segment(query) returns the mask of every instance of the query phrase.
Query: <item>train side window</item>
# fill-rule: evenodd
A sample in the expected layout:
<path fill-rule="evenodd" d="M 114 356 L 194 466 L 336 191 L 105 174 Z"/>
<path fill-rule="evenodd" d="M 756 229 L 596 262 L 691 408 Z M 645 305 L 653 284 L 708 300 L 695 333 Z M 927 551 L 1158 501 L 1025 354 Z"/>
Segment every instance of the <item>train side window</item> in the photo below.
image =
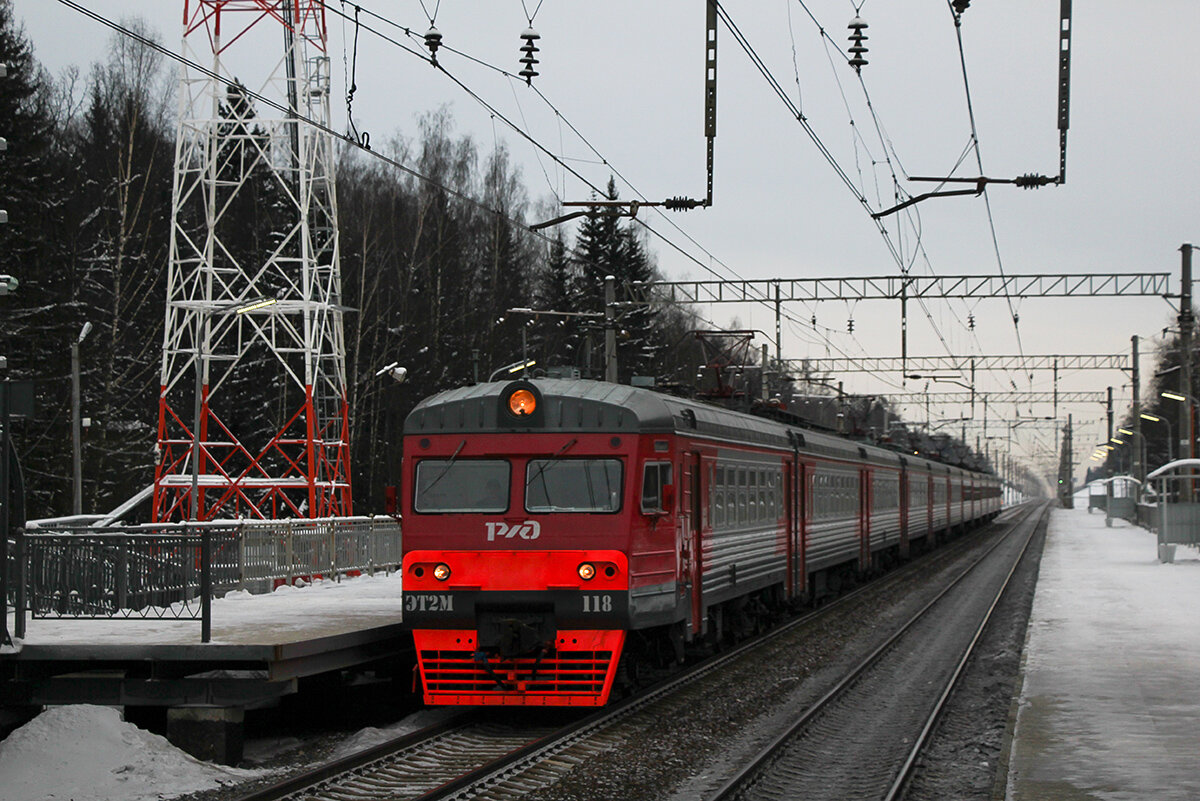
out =
<path fill-rule="evenodd" d="M 712 505 L 713 513 L 713 526 L 714 530 L 721 530 L 725 525 L 725 492 L 724 469 L 719 467 L 715 469 L 713 485 L 709 488 L 713 499 Z"/>
<path fill-rule="evenodd" d="M 758 471 L 751 469 L 748 473 L 748 488 L 747 492 L 748 502 L 748 523 L 754 523 L 759 520 L 758 497 Z"/>
<path fill-rule="evenodd" d="M 739 526 L 748 523 L 747 498 L 747 470 L 740 467 L 737 471 L 737 522 Z"/>
<path fill-rule="evenodd" d="M 770 511 L 768 501 L 768 480 L 766 471 L 759 471 L 758 506 L 760 521 L 768 521 Z"/>
<path fill-rule="evenodd" d="M 641 510 L 643 514 L 658 514 L 671 511 L 667 507 L 666 501 L 671 500 L 669 492 L 664 492 L 665 487 L 672 485 L 672 465 L 667 462 L 649 462 L 644 465 Z"/>
<path fill-rule="evenodd" d="M 771 505 L 771 518 L 777 519 L 783 516 L 782 491 L 782 475 L 781 471 L 773 471 L 770 475 L 769 480 Z"/>

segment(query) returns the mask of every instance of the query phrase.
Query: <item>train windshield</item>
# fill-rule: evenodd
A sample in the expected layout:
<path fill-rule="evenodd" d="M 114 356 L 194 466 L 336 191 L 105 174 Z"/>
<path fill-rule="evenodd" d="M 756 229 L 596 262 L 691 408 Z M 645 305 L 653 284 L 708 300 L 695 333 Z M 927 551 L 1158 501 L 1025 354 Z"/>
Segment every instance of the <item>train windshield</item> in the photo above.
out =
<path fill-rule="evenodd" d="M 421 513 L 461 513 L 504 512 L 509 508 L 510 464 L 504 460 L 485 460 L 425 459 L 416 464 L 414 511 Z"/>
<path fill-rule="evenodd" d="M 622 479 L 622 465 L 618 459 L 533 459 L 528 462 L 526 473 L 526 511 L 531 512 L 588 512 L 611 513 L 620 510 Z"/>

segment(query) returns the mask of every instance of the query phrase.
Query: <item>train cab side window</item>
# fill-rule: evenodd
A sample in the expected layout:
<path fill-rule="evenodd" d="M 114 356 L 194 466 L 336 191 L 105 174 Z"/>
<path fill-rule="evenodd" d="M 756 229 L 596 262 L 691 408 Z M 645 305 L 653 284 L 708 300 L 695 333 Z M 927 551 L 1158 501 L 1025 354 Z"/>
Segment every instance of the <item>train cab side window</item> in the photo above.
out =
<path fill-rule="evenodd" d="M 651 462 L 644 465 L 641 505 L 642 514 L 658 514 L 670 511 L 664 501 L 664 493 L 663 488 L 672 484 L 672 464 L 665 462 Z"/>

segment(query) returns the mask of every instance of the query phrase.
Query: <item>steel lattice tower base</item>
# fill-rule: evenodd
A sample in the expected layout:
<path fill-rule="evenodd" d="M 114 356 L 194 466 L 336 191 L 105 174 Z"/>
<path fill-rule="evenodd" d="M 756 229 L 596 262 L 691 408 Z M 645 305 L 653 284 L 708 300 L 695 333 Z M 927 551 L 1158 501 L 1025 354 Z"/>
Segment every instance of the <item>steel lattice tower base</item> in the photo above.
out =
<path fill-rule="evenodd" d="M 352 514 L 349 460 L 349 431 L 334 168 L 333 138 L 328 132 L 330 78 L 324 5 L 320 0 L 185 0 L 183 48 L 188 60 L 207 69 L 182 68 L 172 204 L 172 229 L 162 361 L 153 514 L 155 521 L 240 516 L 259 518 L 336 516 Z M 282 32 L 282 57 L 264 83 L 245 87 L 228 72 L 225 62 L 237 48 L 259 47 L 268 28 L 276 48 Z"/>

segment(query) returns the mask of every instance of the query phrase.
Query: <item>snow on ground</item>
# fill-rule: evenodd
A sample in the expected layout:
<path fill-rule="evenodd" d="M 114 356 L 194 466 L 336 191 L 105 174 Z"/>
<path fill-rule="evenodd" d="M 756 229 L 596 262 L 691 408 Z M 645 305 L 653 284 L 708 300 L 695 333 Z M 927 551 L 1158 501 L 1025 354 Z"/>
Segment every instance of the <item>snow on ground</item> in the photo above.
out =
<path fill-rule="evenodd" d="M 0 796 L 7 801 L 107 801 L 118 799 L 125 801 L 155 801 L 262 776 L 264 771 L 230 768 L 200 761 L 175 748 L 165 739 L 123 721 L 117 709 L 87 705 L 51 707 L 0 742 Z"/>
<path fill-rule="evenodd" d="M 0 801 L 79 801 L 165 799 L 260 775 L 261 771 L 237 770 L 196 760 L 162 738 L 122 721 L 119 711 L 106 707 L 79 705 L 50 708 L 0 743 Z M 266 596 L 234 591 L 212 602 L 213 643 L 284 643 L 400 621 L 402 583 L 399 572 L 334 581 L 320 580 L 306 586 L 282 586 Z M 199 644 L 199 621 L 91 620 L 27 620 L 27 636 L 20 644 Z M 298 742 L 280 739 L 247 743 L 246 761 L 252 764 L 294 747 Z M 343 746 L 348 754 L 399 733 L 405 722 L 383 730 L 367 729 L 354 736 L 363 744 Z"/>
<path fill-rule="evenodd" d="M 245 591 L 231 591 L 212 603 L 212 644 L 275 644 L 325 636 L 399 622 L 402 616 L 402 575 L 397 571 L 334 581 L 322 579 L 303 586 L 282 585 L 270 594 L 253 595 Z M 199 620 L 145 620 L 140 619 L 28 620 L 24 644 L 197 644 L 201 641 Z M 9 631 L 13 630 L 13 615 L 9 613 Z"/>
<path fill-rule="evenodd" d="M 76 705 L 50 708 L 0 742 L 0 800 L 17 801 L 157 801 L 261 777 L 272 771 L 231 768 L 197 760 L 170 744 L 166 739 L 123 721 L 117 708 Z M 462 710 L 446 708 L 419 711 L 392 725 L 380 728 L 368 727 L 348 737 L 331 755 L 330 760 L 343 758 L 393 738 L 439 723 Z M 294 737 L 247 741 L 245 762 L 252 764 L 293 749 L 302 743 Z"/>
<path fill-rule="evenodd" d="M 1156 535 L 1117 518 L 1107 527 L 1104 513 L 1087 513 L 1086 493 L 1073 510 L 1054 510 L 1042 559 L 1026 647 L 1025 668 L 1008 783 L 1008 798 L 1014 801 L 1041 799 L 1200 799 L 1200 777 L 1193 764 L 1200 733 L 1200 556 L 1195 549 L 1179 546 L 1174 564 L 1158 563 Z"/>
<path fill-rule="evenodd" d="M 339 746 L 332 755 L 332 759 L 340 759 L 370 748 L 384 742 L 418 730 L 438 724 L 453 716 L 462 713 L 461 709 L 453 707 L 441 707 L 443 708 L 428 709 L 417 712 L 392 725 L 380 728 L 368 727 L 357 732 Z"/>

